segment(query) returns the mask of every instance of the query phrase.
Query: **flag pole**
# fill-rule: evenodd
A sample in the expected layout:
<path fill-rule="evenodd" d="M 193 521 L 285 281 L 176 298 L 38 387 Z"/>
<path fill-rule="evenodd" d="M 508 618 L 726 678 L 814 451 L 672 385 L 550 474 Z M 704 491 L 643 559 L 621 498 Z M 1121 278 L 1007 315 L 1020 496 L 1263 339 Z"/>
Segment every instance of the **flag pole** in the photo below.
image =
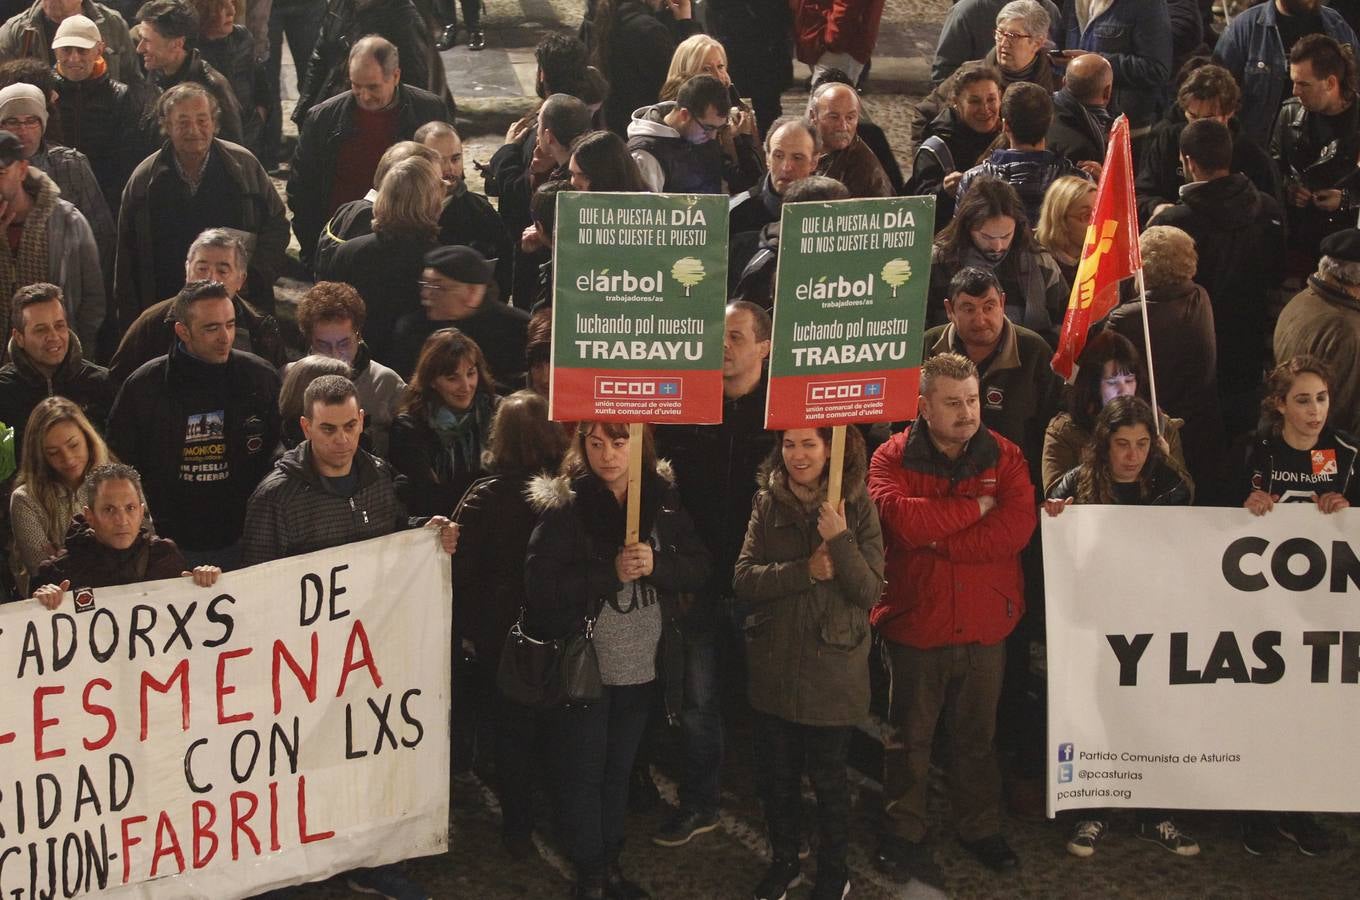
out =
<path fill-rule="evenodd" d="M 1156 430 L 1156 437 L 1162 437 L 1161 415 L 1158 401 L 1150 335 L 1150 329 L 1147 311 L 1146 290 L 1144 280 L 1144 269 L 1140 266 L 1135 272 L 1136 285 L 1140 298 L 1142 325 L 1147 366 L 1146 376 L 1148 380 Z"/>

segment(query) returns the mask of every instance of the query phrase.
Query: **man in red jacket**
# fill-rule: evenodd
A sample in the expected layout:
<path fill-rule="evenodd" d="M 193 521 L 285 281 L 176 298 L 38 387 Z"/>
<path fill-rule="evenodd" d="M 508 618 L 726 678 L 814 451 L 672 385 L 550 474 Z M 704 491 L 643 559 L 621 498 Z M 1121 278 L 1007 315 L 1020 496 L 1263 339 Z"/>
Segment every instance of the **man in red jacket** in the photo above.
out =
<path fill-rule="evenodd" d="M 997 706 L 1005 664 L 1005 640 L 1025 611 L 1020 553 L 1036 527 L 1036 505 L 1026 462 L 1018 446 L 981 425 L 977 369 L 967 357 L 949 351 L 928 359 L 921 368 L 919 416 L 907 431 L 892 438 L 875 452 L 869 470 L 869 491 L 878 508 L 886 543 L 886 592 L 870 619 L 886 641 L 892 667 L 892 722 L 900 731 L 902 748 L 885 751 L 885 829 L 875 861 L 880 870 L 900 880 L 934 870 L 925 841 L 928 774 L 934 730 L 942 709 L 947 717 L 951 744 L 950 800 L 960 843 L 982 863 L 998 873 L 1017 868 L 1019 860 L 1000 834 L 1000 778 L 994 743 Z"/>

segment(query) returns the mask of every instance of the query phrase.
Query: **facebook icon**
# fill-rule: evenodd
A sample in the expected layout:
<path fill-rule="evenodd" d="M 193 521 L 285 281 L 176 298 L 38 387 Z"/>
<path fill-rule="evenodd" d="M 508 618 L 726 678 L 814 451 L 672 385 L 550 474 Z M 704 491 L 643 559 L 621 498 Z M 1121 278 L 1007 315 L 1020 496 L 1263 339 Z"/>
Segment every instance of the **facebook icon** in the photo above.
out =
<path fill-rule="evenodd" d="M 1061 743 L 1058 749 L 1058 758 L 1059 762 L 1072 762 L 1074 755 L 1074 747 L 1073 743 Z"/>
<path fill-rule="evenodd" d="M 1059 765 L 1058 770 L 1058 783 L 1070 783 L 1073 779 L 1073 767 L 1071 763 L 1064 763 Z"/>

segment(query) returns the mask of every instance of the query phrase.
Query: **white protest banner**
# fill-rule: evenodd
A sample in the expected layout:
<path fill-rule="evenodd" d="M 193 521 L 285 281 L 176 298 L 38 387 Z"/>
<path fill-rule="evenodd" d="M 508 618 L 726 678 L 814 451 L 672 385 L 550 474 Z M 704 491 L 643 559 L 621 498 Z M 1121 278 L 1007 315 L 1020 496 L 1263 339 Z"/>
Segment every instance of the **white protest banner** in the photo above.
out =
<path fill-rule="evenodd" d="M 213 588 L 196 588 L 188 578 L 94 591 L 93 609 L 77 612 L 69 595 L 54 613 L 32 601 L 0 607 L 0 893 L 7 900 L 47 900 L 52 897 L 237 898 L 355 868 L 443 852 L 447 848 L 451 597 L 450 569 L 433 531 L 422 529 L 274 562 L 222 576 Z"/>
<path fill-rule="evenodd" d="M 1311 504 L 1283 504 L 1259 519 L 1243 509 L 1073 506 L 1054 519 L 1043 514 L 1048 662 L 1049 811 L 1094 807 L 1333 811 L 1360 811 L 1360 718 L 1355 716 L 1360 659 L 1360 510 L 1324 515 Z"/>

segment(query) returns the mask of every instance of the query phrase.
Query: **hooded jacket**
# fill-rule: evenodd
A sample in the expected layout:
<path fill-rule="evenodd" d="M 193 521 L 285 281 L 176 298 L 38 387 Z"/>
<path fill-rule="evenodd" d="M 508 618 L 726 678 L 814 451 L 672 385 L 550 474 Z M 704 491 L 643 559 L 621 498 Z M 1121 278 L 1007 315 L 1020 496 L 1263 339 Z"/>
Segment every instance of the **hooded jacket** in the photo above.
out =
<path fill-rule="evenodd" d="M 281 432 L 277 400 L 281 384 L 276 369 L 258 357 L 232 349 L 228 361 L 217 367 L 193 358 L 180 345 L 138 368 L 121 387 L 110 414 L 107 438 L 111 451 L 140 472 L 149 508 L 156 516 L 157 530 L 195 550 L 232 545 L 240 537 L 247 499 L 270 467 Z M 216 390 L 221 401 L 223 455 L 228 473 L 225 506 L 214 510 L 188 508 L 177 502 L 186 442 L 186 398 Z M 222 541 L 203 547 L 190 546 L 189 534 Z"/>
<path fill-rule="evenodd" d="M 586 616 L 591 616 L 622 589 L 613 562 L 624 541 L 625 510 L 594 473 L 575 476 L 538 476 L 526 488 L 530 504 L 540 516 L 530 539 L 524 566 L 526 595 L 525 628 L 533 635 L 546 640 L 570 634 Z M 702 589 L 709 576 L 709 558 L 691 520 L 680 503 L 669 464 L 660 461 L 654 471 L 643 473 L 639 532 L 653 547 L 653 573 L 645 579 L 658 592 L 664 623 L 657 650 L 656 671 L 663 688 L 668 719 L 678 715 L 683 692 L 683 643 L 677 628 L 682 596 Z"/>
<path fill-rule="evenodd" d="M 1219 388 L 1228 394 L 1255 391 L 1264 365 L 1264 334 L 1268 334 L 1267 321 L 1271 294 L 1282 278 L 1284 242 L 1281 210 L 1273 198 L 1263 194 L 1241 173 L 1186 186 L 1178 203 L 1155 217 L 1148 224 L 1180 227 L 1194 239 L 1199 261 L 1193 281 L 1207 290 L 1213 309 Z"/>
<path fill-rule="evenodd" d="M 628 147 L 642 174 L 644 182 L 652 192 L 723 194 L 723 154 L 718 141 L 710 140 L 697 144 L 689 141 L 664 122 L 665 117 L 677 108 L 676 101 L 664 102 L 634 110 L 627 131 Z"/>
<path fill-rule="evenodd" d="M 126 84 L 137 85 L 143 82 L 142 70 L 128 27 L 122 16 L 111 7 L 88 0 L 82 0 L 80 13 L 94 22 L 105 45 L 103 56 L 113 77 Z M 38 0 L 24 12 L 8 20 L 0 29 L 0 59 L 32 58 L 49 64 L 53 58 L 48 36 L 41 25 L 42 1 Z"/>
<path fill-rule="evenodd" d="M 906 432 L 894 436 L 875 452 L 869 468 L 868 489 L 877 507 L 885 541 L 887 591 L 871 615 L 871 622 L 887 640 L 919 649 L 972 644 L 994 645 L 1007 638 L 1025 611 L 1020 553 L 1028 542 L 1037 524 L 1035 494 L 1020 448 L 990 429 L 981 426 L 957 460 L 950 460 L 934 447 L 923 419 L 916 420 Z M 983 516 L 977 497 L 994 496 L 996 506 Z"/>
<path fill-rule="evenodd" d="M 113 393 L 108 370 L 83 358 L 81 342 L 75 334 L 70 334 L 66 357 L 50 376 L 39 370 L 29 355 L 19 347 L 12 336 L 9 341 L 9 362 L 0 368 L 0 421 L 14 428 L 14 448 L 17 463 L 22 455 L 23 437 L 27 421 L 33 409 L 44 399 L 51 396 L 63 396 L 78 405 L 96 428 L 102 430 L 112 404 Z"/>
<path fill-rule="evenodd" d="M 109 371 L 114 383 L 120 386 L 141 365 L 171 351 L 177 340 L 171 308 L 174 302 L 172 298 L 155 304 L 142 312 L 124 334 L 110 362 Z M 255 354 L 280 370 L 287 364 L 287 348 L 274 315 L 260 312 L 238 295 L 232 298 L 236 315 L 234 349 Z"/>
<path fill-rule="evenodd" d="M 82 514 L 74 517 L 66 535 L 64 549 L 58 554 L 42 563 L 30 585 L 34 587 L 70 580 L 71 589 L 111 587 L 180 577 L 189 567 L 173 541 L 150 534 L 144 525 L 142 532 L 127 550 L 118 550 L 100 543 Z"/>
<path fill-rule="evenodd" d="M 339 494 L 316 472 L 309 441 L 305 441 L 282 455 L 252 493 L 246 506 L 242 543 L 243 567 L 382 536 L 421 524 L 422 520 L 409 518 L 397 495 L 394 473 L 389 463 L 358 449 L 351 468 L 356 477 L 355 491 L 349 498 Z"/>
<path fill-rule="evenodd" d="M 249 249 L 249 297 L 266 308 L 273 303 L 273 285 L 283 262 L 288 243 L 288 222 L 282 200 L 259 161 L 243 146 L 215 137 L 209 152 L 219 154 L 234 192 L 220 198 L 223 206 L 235 205 L 242 230 L 255 238 Z M 141 311 L 165 298 L 156 295 L 156 255 L 158 251 L 151 223 L 151 192 L 168 179 L 180 180 L 173 159 L 173 149 L 167 140 L 163 147 L 143 160 L 132 173 L 125 190 L 118 223 L 118 244 L 114 285 L 119 327 L 129 327 Z"/>
<path fill-rule="evenodd" d="M 1138 164 L 1135 185 L 1140 220 L 1145 228 L 1158 205 L 1176 203 L 1186 177 L 1180 160 L 1179 139 L 1187 123 L 1181 110 L 1174 106 L 1164 119 L 1158 122 L 1144 144 Z M 1283 203 L 1282 184 L 1279 171 L 1264 147 L 1244 132 L 1236 117 L 1229 120 L 1232 142 L 1231 172 L 1244 174 L 1261 193 Z"/>
<path fill-rule="evenodd" d="M 965 172 L 957 188 L 956 202 L 960 202 L 975 179 L 981 176 L 993 177 L 1008 183 L 1018 194 L 1030 223 L 1037 223 L 1045 194 L 1054 181 L 1063 176 L 1074 176 L 1090 180 L 1088 175 L 1069 159 L 1052 150 L 1023 150 L 999 149 L 993 151 L 987 159 Z"/>
<path fill-rule="evenodd" d="M 884 549 L 877 513 L 865 489 L 866 464 L 862 454 L 846 454 L 844 470 L 846 531 L 826 541 L 836 575 L 829 581 L 816 581 L 810 575 L 809 558 L 823 541 L 818 530 L 818 507 L 826 496 L 823 482 L 817 504 L 805 504 L 792 493 L 782 460 L 767 462 L 758 473 L 756 495 L 744 544 L 735 566 L 733 587 L 737 596 L 753 604 L 744 620 L 749 699 L 754 709 L 795 723 L 816 726 L 851 726 L 863 720 L 869 712 L 869 612 L 883 595 Z"/>
<path fill-rule="evenodd" d="M 1286 304 L 1278 319 L 1274 333 L 1274 353 L 1277 360 L 1287 360 L 1302 353 L 1322 358 L 1331 369 L 1329 424 L 1351 434 L 1360 433 L 1360 299 L 1354 298 L 1315 274 L 1309 277 L 1307 286 Z"/>

